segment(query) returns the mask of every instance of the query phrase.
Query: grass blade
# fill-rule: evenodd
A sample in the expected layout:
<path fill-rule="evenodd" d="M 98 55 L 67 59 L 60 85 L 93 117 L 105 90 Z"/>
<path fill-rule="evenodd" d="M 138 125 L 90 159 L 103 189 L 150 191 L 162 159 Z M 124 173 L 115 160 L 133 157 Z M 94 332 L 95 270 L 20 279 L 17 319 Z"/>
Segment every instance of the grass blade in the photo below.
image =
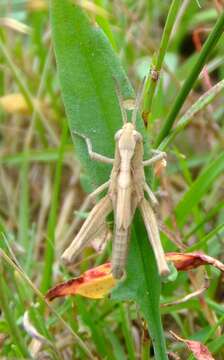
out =
<path fill-rule="evenodd" d="M 21 353 L 24 358 L 30 358 L 30 355 L 21 333 L 21 332 L 16 323 L 16 320 L 13 315 L 12 309 L 10 309 L 8 296 L 7 295 L 8 291 L 6 283 L 2 275 L 3 273 L 3 266 L 1 263 L 0 289 L 0 304 L 9 328 L 10 334 L 13 340 L 15 345 L 17 346 Z"/>
<path fill-rule="evenodd" d="M 155 65 L 151 67 L 151 72 L 154 71 L 157 73 L 159 80 L 160 71 L 168 48 L 170 37 L 177 14 L 181 1 L 179 0 L 173 0 L 171 4 L 163 32 L 163 33 L 159 50 L 155 61 Z M 155 93 L 157 82 L 157 80 L 153 78 L 152 74 L 149 78 L 150 83 L 148 92 L 146 96 L 146 101 L 145 101 L 143 110 L 144 112 L 144 118 L 148 120 L 149 120 L 149 116 L 151 112 L 151 110 L 153 99 Z"/>

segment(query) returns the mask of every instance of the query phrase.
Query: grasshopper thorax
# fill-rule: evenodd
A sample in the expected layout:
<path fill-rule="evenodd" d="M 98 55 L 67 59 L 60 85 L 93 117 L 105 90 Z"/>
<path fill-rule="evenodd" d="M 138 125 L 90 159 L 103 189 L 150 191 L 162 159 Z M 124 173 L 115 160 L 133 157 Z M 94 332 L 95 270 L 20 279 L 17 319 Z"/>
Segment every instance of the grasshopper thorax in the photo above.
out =
<path fill-rule="evenodd" d="M 118 147 L 121 154 L 124 151 L 128 151 L 130 155 L 130 157 L 132 157 L 135 151 L 136 143 L 140 141 L 142 141 L 142 136 L 135 128 L 135 124 L 131 123 L 132 122 L 128 122 L 123 125 L 123 126 L 115 135 L 115 139 L 118 144 Z"/>

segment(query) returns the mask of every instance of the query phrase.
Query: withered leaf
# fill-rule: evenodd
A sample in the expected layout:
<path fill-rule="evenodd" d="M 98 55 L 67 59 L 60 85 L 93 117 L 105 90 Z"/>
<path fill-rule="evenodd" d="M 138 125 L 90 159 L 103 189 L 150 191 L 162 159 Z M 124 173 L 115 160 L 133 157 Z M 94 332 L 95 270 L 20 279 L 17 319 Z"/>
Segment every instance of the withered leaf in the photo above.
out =
<path fill-rule="evenodd" d="M 48 291 L 45 297 L 49 300 L 59 297 L 65 297 L 65 296 L 78 294 L 89 298 L 98 299 L 102 298 L 108 294 L 116 284 L 116 281 L 112 275 L 111 270 L 112 270 L 111 263 L 108 262 L 95 268 L 89 270 L 79 277 L 71 279 L 65 282 L 60 283 Z M 178 271 L 187 271 L 198 267 L 202 265 L 212 265 L 219 269 L 219 270 L 224 271 L 224 266 L 221 262 L 216 259 L 204 254 L 200 252 L 190 253 L 180 253 L 172 252 L 167 254 L 166 252 L 165 257 L 167 261 L 172 261 L 174 265 Z"/>
<path fill-rule="evenodd" d="M 209 351 L 207 347 L 200 342 L 199 341 L 195 341 L 184 339 L 175 334 L 173 331 L 170 331 L 171 335 L 178 341 L 185 343 L 189 349 L 197 360 L 215 360 Z"/>
<path fill-rule="evenodd" d="M 190 270 L 202 265 L 211 265 L 217 268 L 221 271 L 224 271 L 224 264 L 220 262 L 220 261 L 201 252 L 187 253 L 183 253 L 169 252 L 171 253 L 166 253 L 166 260 L 168 261 L 172 261 L 178 271 L 185 271 Z"/>
<path fill-rule="evenodd" d="M 46 295 L 47 300 L 52 300 L 57 297 L 61 297 L 69 295 L 73 295 L 78 294 L 89 298 L 98 299 L 103 297 L 108 294 L 111 289 L 116 285 L 116 281 L 111 274 L 111 263 L 105 263 L 105 264 L 89 270 L 85 272 L 82 276 L 68 280 L 68 281 L 61 283 L 56 286 L 48 291 Z"/>

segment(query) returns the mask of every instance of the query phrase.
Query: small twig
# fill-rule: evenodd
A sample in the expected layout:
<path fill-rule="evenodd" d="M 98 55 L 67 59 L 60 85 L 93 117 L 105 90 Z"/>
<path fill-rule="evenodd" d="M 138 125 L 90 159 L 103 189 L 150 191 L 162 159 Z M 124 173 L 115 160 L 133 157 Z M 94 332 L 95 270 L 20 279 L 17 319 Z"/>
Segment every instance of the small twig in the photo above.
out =
<path fill-rule="evenodd" d="M 193 298 L 200 296 L 204 291 L 208 289 L 209 286 L 209 282 L 208 278 L 205 278 L 205 282 L 203 286 L 199 289 L 181 298 L 177 299 L 173 301 L 162 304 L 161 303 L 161 307 L 167 307 L 171 306 L 176 305 L 187 302 L 188 301 Z"/>

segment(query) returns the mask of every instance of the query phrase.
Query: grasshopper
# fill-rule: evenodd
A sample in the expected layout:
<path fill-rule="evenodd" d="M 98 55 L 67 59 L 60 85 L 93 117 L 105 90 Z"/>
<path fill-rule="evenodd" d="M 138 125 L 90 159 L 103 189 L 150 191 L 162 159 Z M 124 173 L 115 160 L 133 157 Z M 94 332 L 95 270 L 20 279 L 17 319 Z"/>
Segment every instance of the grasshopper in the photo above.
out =
<path fill-rule="evenodd" d="M 109 181 L 106 182 L 89 195 L 82 210 L 83 212 L 91 200 L 107 188 L 108 190 L 107 194 L 93 207 L 78 233 L 70 245 L 63 253 L 62 258 L 67 262 L 71 262 L 93 238 L 105 221 L 110 212 L 114 211 L 114 235 L 112 251 L 112 275 L 117 279 L 121 278 L 125 269 L 131 225 L 136 208 L 139 208 L 156 258 L 158 270 L 161 275 L 167 275 L 169 272 L 161 242 L 156 218 L 153 209 L 158 203 L 154 194 L 146 182 L 144 172 L 144 167 L 166 158 L 166 154 L 157 150 L 152 151 L 153 155 L 149 160 L 143 160 L 143 140 L 142 136 L 136 129 L 136 123 L 137 113 L 141 102 L 144 86 L 143 82 L 142 89 L 138 93 L 134 109 L 132 110 L 131 122 L 128 121 L 126 109 L 124 108 L 120 89 L 116 86 L 116 91 L 122 115 L 123 127 L 115 133 L 115 154 L 113 159 L 97 153 L 93 151 L 91 140 L 83 134 L 75 133 L 82 137 L 86 143 L 88 152 L 90 159 L 113 165 Z M 149 201 L 145 198 L 145 193 L 148 195 Z"/>

